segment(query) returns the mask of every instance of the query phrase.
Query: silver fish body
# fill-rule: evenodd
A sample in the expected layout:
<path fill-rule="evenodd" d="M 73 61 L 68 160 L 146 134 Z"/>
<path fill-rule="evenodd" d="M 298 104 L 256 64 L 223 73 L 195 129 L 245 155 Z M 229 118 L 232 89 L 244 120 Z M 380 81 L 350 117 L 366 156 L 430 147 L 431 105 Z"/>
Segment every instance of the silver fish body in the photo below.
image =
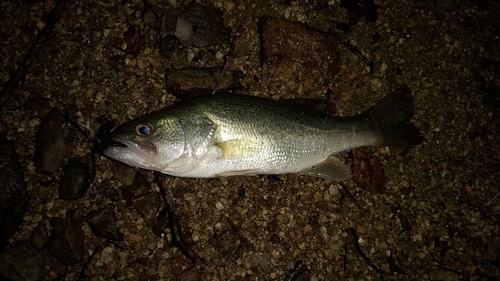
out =
<path fill-rule="evenodd" d="M 103 152 L 106 156 L 132 166 L 157 171 L 175 176 L 184 177 L 203 178 L 244 175 L 298 173 L 336 180 L 342 180 L 348 178 L 350 174 L 348 167 L 332 155 L 339 152 L 362 146 L 409 145 L 421 143 L 423 140 L 417 128 L 409 123 L 414 111 L 412 98 L 408 90 L 398 90 L 390 95 L 363 114 L 355 117 L 336 117 L 263 98 L 246 95 L 209 95 L 181 102 L 165 109 L 146 115 L 120 127 L 111 133 L 112 144 Z"/>

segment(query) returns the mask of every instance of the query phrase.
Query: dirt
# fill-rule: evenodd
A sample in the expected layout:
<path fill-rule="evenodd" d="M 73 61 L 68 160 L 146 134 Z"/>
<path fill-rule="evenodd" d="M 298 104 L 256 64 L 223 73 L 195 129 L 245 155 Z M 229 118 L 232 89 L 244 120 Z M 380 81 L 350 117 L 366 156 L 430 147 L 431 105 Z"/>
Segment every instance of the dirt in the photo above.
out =
<path fill-rule="evenodd" d="M 165 88 L 165 69 L 221 67 L 230 48 L 229 44 L 201 48 L 179 46 L 167 57 L 161 57 L 158 30 L 161 13 L 190 3 L 182 0 L 152 1 L 150 6 L 139 0 L 123 1 L 68 1 L 45 47 L 41 49 L 26 77 L 3 105 L 0 123 L 0 132 L 14 142 L 31 198 L 20 229 L 10 238 L 8 248 L 36 250 L 45 262 L 44 270 L 37 270 L 37 280 L 119 280 L 323 280 L 497 280 L 500 276 L 500 201 L 498 197 L 500 176 L 500 126 L 500 38 L 500 2 L 491 0 L 471 1 L 377 1 L 376 20 L 362 16 L 355 24 L 340 1 L 248 1 L 232 0 L 196 1 L 221 10 L 227 27 L 241 32 L 227 69 L 242 71 L 245 76 L 239 81 L 253 94 L 273 98 L 307 97 L 322 98 L 334 105 L 336 114 L 346 116 L 358 114 L 401 85 L 407 85 L 414 95 L 416 111 L 413 121 L 422 131 L 426 141 L 418 146 L 370 148 L 366 151 L 382 163 L 386 180 L 384 188 L 363 189 L 350 179 L 340 183 L 298 175 L 239 177 L 216 179 L 190 179 L 166 177 L 164 181 L 174 199 L 184 234 L 192 243 L 193 248 L 204 260 L 194 264 L 174 245 L 170 232 L 157 236 L 123 194 L 123 184 L 113 177 L 111 160 L 101 156 L 96 161 L 96 179 L 83 198 L 72 201 L 58 199 L 58 186 L 62 168 L 50 175 L 37 174 L 34 163 L 35 137 L 40 123 L 52 107 L 58 108 L 93 136 L 107 119 L 123 123 L 139 116 L 175 103 L 180 98 Z M 375 65 L 371 68 L 347 48 L 340 47 L 340 71 L 331 80 L 312 91 L 302 88 L 290 90 L 284 84 L 278 88 L 263 84 L 260 56 L 259 21 L 264 17 L 274 17 L 302 23 L 326 32 L 335 32 L 352 44 Z M 0 6 L 0 26 L 1 50 L 0 85 L 5 83 L 27 53 L 55 3 L 48 1 L 1 1 Z M 26 245 L 39 224 L 51 230 L 51 221 L 70 218 L 72 227 L 80 226 L 83 236 L 83 257 L 69 265 L 51 256 L 48 246 L 36 249 Z M 85 220 L 88 213 L 108 207 L 113 208 L 123 241 L 113 242 L 95 235 Z M 66 136 L 66 160 L 89 155 L 92 146 L 79 133 Z M 143 35 L 131 52 L 125 40 L 130 29 Z M 157 193 L 152 172 L 139 171 Z M 350 162 L 351 156 L 347 151 L 340 158 Z"/>

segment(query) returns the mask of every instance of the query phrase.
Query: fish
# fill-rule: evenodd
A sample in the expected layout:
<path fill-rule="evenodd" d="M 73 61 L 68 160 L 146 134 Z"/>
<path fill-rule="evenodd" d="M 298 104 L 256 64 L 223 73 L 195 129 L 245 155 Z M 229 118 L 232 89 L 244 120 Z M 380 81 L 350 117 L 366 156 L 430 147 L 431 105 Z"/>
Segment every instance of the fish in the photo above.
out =
<path fill-rule="evenodd" d="M 415 110 L 412 95 L 407 87 L 400 87 L 360 115 L 344 117 L 334 116 L 289 103 L 246 94 L 219 94 L 207 95 L 182 101 L 171 106 L 136 119 L 117 128 L 111 132 L 109 144 L 103 151 L 103 155 L 133 167 L 156 171 L 176 177 L 203 178 L 214 178 L 232 176 L 282 174 L 295 173 L 337 181 L 345 180 L 350 177 L 350 168 L 334 155 L 340 152 L 363 146 L 396 146 L 417 145 L 423 142 L 424 138 L 418 128 L 410 122 Z"/>

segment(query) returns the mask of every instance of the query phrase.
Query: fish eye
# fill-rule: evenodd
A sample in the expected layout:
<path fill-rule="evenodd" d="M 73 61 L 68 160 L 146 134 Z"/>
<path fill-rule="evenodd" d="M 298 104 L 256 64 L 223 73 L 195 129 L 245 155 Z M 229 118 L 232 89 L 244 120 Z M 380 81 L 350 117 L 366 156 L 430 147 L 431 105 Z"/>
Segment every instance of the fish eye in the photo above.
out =
<path fill-rule="evenodd" d="M 145 136 L 151 134 L 154 128 L 152 124 L 149 122 L 142 122 L 144 123 L 139 123 L 136 127 L 136 132 L 138 135 Z"/>

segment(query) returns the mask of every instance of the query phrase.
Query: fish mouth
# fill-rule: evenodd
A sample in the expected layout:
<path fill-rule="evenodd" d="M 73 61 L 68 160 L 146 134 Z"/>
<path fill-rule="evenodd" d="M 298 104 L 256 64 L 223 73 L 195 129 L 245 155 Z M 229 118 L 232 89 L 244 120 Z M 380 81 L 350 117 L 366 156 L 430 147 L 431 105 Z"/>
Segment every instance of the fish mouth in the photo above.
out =
<path fill-rule="evenodd" d="M 130 140 L 113 138 L 109 140 L 109 144 L 108 148 L 103 151 L 103 154 L 108 157 L 134 167 L 149 169 L 153 168 L 155 161 L 157 150 L 156 146 L 152 143 L 148 141 L 135 142 Z"/>
<path fill-rule="evenodd" d="M 114 147 L 127 147 L 129 146 L 124 143 L 120 141 L 116 140 L 114 140 L 113 139 L 109 141 L 109 146 Z"/>
<path fill-rule="evenodd" d="M 113 138 L 109 140 L 109 147 L 118 150 L 123 151 L 128 150 L 133 151 L 137 154 L 139 155 L 143 155 L 156 154 L 156 147 L 152 142 L 148 141 L 133 141 L 125 139 L 115 138 Z"/>

